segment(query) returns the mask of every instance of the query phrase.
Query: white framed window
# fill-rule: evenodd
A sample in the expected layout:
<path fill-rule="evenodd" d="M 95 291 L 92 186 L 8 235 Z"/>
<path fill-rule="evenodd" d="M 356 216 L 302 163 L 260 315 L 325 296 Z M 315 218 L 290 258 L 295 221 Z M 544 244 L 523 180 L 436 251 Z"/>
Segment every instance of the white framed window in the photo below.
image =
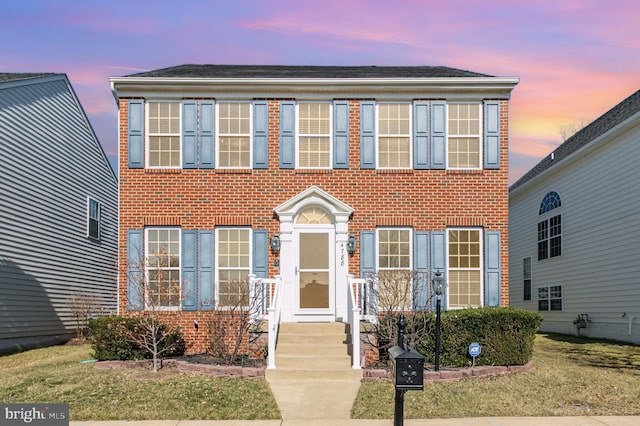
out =
<path fill-rule="evenodd" d="M 448 288 L 449 308 L 481 307 L 483 303 L 482 256 L 482 230 L 475 228 L 448 229 L 447 235 L 448 245 Z"/>
<path fill-rule="evenodd" d="M 216 114 L 217 118 L 216 123 L 217 129 L 216 134 L 217 142 L 216 146 L 217 164 L 219 168 L 251 168 L 251 142 L 252 104 L 249 102 L 231 102 L 221 101 L 216 103 Z"/>
<path fill-rule="evenodd" d="M 557 210 L 561 208 L 562 204 L 560 195 L 554 191 L 550 191 L 544 197 L 539 209 L 539 215 L 543 218 L 538 223 L 538 231 L 537 235 L 538 247 L 538 261 L 562 255 L 562 215 Z"/>
<path fill-rule="evenodd" d="M 379 103 L 376 105 L 377 115 L 377 150 L 378 160 L 377 164 L 380 169 L 410 169 L 412 166 L 412 144 L 411 140 L 412 118 L 412 107 L 410 103 Z"/>
<path fill-rule="evenodd" d="M 554 286 L 546 286 L 538 288 L 538 311 L 562 311 L 562 285 L 556 285 Z"/>
<path fill-rule="evenodd" d="M 523 259 L 523 300 L 527 301 L 531 301 L 531 295 L 532 273 L 532 257 L 527 257 Z"/>
<path fill-rule="evenodd" d="M 377 297 L 381 309 L 412 309 L 412 290 L 411 286 L 412 270 L 412 230 L 408 228 L 378 228 L 377 235 L 378 293 Z"/>
<path fill-rule="evenodd" d="M 145 296 L 147 309 L 155 308 L 166 309 L 178 309 L 181 304 L 181 243 L 181 228 L 145 228 L 145 274 L 147 282 Z"/>
<path fill-rule="evenodd" d="M 331 168 L 332 158 L 332 107 L 331 103 L 323 102 L 300 102 L 296 104 L 297 116 L 297 167 L 308 169 L 326 169 Z"/>
<path fill-rule="evenodd" d="M 146 103 L 147 141 L 146 145 L 147 149 L 147 164 L 149 168 L 181 168 L 181 102 L 157 101 L 151 101 Z"/>
<path fill-rule="evenodd" d="M 251 255 L 252 251 L 251 242 L 251 228 L 217 228 L 216 233 L 216 264 L 217 302 L 218 306 L 225 307 L 247 306 L 249 302 L 249 275 L 251 271 Z"/>
<path fill-rule="evenodd" d="M 87 236 L 92 239 L 99 240 L 101 236 L 101 206 L 100 202 L 95 199 L 91 197 L 87 197 Z"/>
<path fill-rule="evenodd" d="M 447 103 L 447 167 L 450 169 L 480 169 L 482 166 L 482 105 L 479 103 Z"/>

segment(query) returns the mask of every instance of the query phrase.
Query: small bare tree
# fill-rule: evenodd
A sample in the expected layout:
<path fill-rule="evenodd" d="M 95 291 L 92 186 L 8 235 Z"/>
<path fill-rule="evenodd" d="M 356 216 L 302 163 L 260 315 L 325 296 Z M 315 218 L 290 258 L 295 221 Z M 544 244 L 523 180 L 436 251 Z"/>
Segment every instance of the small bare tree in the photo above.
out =
<path fill-rule="evenodd" d="M 251 351 L 253 347 L 262 335 L 264 321 L 261 314 L 267 295 L 260 288 L 250 292 L 249 280 L 233 281 L 228 283 L 228 288 L 234 292 L 223 296 L 216 307 L 216 311 L 210 325 L 210 347 L 209 351 L 212 356 L 222 359 L 225 364 L 234 364 L 246 353 Z"/>
<path fill-rule="evenodd" d="M 98 298 L 94 295 L 83 292 L 77 291 L 70 296 L 67 301 L 68 306 L 71 312 L 76 319 L 76 339 L 83 342 L 86 338 L 85 331 L 87 327 L 88 320 L 95 314 L 100 314 L 102 311 Z"/>
<path fill-rule="evenodd" d="M 172 316 L 177 319 L 177 314 L 182 303 L 188 296 L 183 290 L 184 286 L 179 277 L 179 259 L 178 254 L 170 254 L 165 246 L 161 249 L 151 254 L 146 258 L 140 253 L 135 256 L 139 259 L 132 265 L 127 265 L 127 273 L 129 281 L 128 300 L 130 305 L 141 309 L 139 317 L 141 327 L 131 330 L 125 330 L 127 339 L 138 345 L 151 355 L 153 372 L 158 371 L 162 355 L 175 349 L 181 344 L 181 340 L 172 340 L 172 337 L 179 333 L 179 327 L 171 328 L 162 321 Z"/>
<path fill-rule="evenodd" d="M 427 329 L 427 322 L 422 312 L 432 310 L 432 294 L 429 273 L 403 270 L 385 270 L 372 274 L 367 277 L 370 282 L 368 298 L 373 298 L 377 303 L 372 304 L 378 311 L 374 313 L 379 320 L 373 326 L 373 332 L 366 335 L 367 343 L 377 349 L 381 361 L 386 361 L 388 356 L 388 350 L 398 343 L 398 330 L 397 321 L 400 314 L 404 314 L 408 324 L 403 343 L 409 347 L 415 347 Z"/>

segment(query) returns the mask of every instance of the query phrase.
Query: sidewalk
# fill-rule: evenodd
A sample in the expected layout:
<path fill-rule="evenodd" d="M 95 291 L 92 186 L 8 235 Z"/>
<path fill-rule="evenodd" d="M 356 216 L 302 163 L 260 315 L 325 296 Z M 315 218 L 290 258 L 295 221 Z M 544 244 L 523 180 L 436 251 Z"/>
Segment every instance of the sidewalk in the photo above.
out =
<path fill-rule="evenodd" d="M 587 416 L 583 417 L 490 417 L 443 419 L 404 419 L 404 426 L 456 426 L 460 425 L 487 426 L 631 426 L 640 425 L 640 416 L 617 417 L 613 416 Z M 343 420 L 322 420 L 295 419 L 291 420 L 228 420 L 220 421 L 198 420 L 148 421 L 71 421 L 70 426 L 326 426 L 393 426 L 393 420 L 359 420 L 355 419 Z"/>

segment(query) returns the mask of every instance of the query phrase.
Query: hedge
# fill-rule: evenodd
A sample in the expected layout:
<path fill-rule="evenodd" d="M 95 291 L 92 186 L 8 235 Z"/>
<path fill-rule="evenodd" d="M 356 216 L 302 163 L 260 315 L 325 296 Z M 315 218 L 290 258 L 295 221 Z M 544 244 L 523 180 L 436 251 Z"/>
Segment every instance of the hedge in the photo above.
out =
<path fill-rule="evenodd" d="M 152 354 L 128 337 L 131 333 L 147 333 L 142 325 L 143 318 L 133 317 L 110 316 L 92 319 L 88 323 L 88 327 L 94 358 L 98 360 L 139 360 L 152 358 Z M 185 348 L 185 342 L 178 328 L 169 333 L 167 337 L 162 343 L 159 349 L 163 357 L 179 356 L 184 354 Z M 162 334 L 168 329 L 163 323 L 161 329 Z M 176 346 L 171 349 L 164 351 L 164 349 L 173 345 Z"/>
<path fill-rule="evenodd" d="M 534 337 L 543 318 L 539 313 L 513 308 L 486 307 L 459 310 L 443 311 L 441 315 L 440 366 L 464 367 L 472 365 L 472 357 L 468 354 L 469 345 L 473 342 L 480 343 L 482 351 L 475 361 L 475 365 L 509 366 L 526 364 L 532 359 Z M 426 332 L 416 339 L 417 343 L 415 349 L 425 357 L 425 364 L 433 364 L 435 360 L 435 313 L 413 313 L 406 316 L 408 324 L 407 333 L 411 332 L 412 322 L 417 321 L 426 323 Z"/>

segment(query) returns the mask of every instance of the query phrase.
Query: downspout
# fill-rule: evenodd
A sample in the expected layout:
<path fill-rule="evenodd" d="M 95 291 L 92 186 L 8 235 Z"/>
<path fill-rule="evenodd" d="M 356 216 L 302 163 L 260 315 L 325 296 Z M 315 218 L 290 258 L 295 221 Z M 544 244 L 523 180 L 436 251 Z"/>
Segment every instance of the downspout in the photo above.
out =
<path fill-rule="evenodd" d="M 632 332 L 632 322 L 635 318 L 635 316 L 631 316 L 628 321 L 628 335 L 631 336 Z"/>

